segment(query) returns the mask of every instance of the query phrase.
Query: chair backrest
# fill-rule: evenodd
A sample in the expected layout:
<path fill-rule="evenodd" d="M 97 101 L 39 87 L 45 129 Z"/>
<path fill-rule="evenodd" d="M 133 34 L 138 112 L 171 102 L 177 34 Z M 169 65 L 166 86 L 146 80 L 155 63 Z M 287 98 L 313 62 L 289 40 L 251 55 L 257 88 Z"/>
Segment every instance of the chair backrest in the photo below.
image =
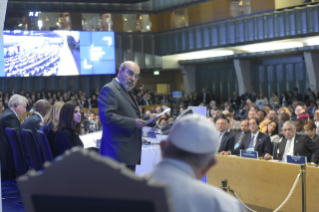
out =
<path fill-rule="evenodd" d="M 23 152 L 22 147 L 17 134 L 15 130 L 11 128 L 5 128 L 5 130 L 8 136 L 9 140 L 11 144 L 12 149 L 14 158 L 15 170 L 20 174 L 25 174 L 28 170 Z"/>
<path fill-rule="evenodd" d="M 20 192 L 27 212 L 43 211 L 50 212 L 56 211 L 63 212 L 89 212 L 94 211 L 98 212 L 107 211 L 136 212 L 153 212 L 157 211 L 164 212 L 171 212 L 172 208 L 167 184 L 151 182 L 148 179 L 137 176 L 123 165 L 109 158 L 99 156 L 97 153 L 76 147 L 68 150 L 63 155 L 58 157 L 54 163 L 50 164 L 46 163 L 43 171 L 32 175 L 19 177 L 17 181 L 20 188 Z"/>
<path fill-rule="evenodd" d="M 280 143 L 278 142 L 271 142 L 272 146 L 272 155 L 274 159 L 278 159 L 278 151 L 277 153 L 279 146 Z"/>
<path fill-rule="evenodd" d="M 46 136 L 43 132 L 38 130 L 37 133 L 37 135 L 39 143 L 43 156 L 44 162 L 48 162 L 46 161 L 52 162 L 53 160 L 53 158 L 51 150 Z"/>
<path fill-rule="evenodd" d="M 30 168 L 33 169 L 38 170 L 42 170 L 42 159 L 41 153 L 38 146 L 36 139 L 34 136 L 32 131 L 28 129 L 23 129 L 23 131 L 25 139 L 26 147 L 29 154 L 30 162 Z"/>

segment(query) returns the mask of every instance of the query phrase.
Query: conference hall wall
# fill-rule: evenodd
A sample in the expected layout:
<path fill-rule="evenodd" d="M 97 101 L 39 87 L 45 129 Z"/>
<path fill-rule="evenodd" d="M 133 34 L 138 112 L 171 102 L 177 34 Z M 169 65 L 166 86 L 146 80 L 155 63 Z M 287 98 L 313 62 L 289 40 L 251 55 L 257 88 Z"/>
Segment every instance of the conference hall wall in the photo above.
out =
<path fill-rule="evenodd" d="M 270 98 L 273 90 L 277 90 L 279 96 L 281 96 L 283 91 L 293 91 L 294 87 L 298 87 L 300 93 L 304 95 L 309 87 L 309 82 L 304 59 L 302 55 L 297 55 L 295 56 L 291 56 L 271 58 L 266 58 L 252 61 L 251 76 L 251 90 L 258 92 L 262 91 L 268 99 Z"/>
<path fill-rule="evenodd" d="M 196 89 L 200 94 L 203 88 L 213 91 L 212 92 L 218 102 L 223 101 L 228 101 L 229 95 L 234 91 L 238 91 L 238 87 L 237 78 L 232 60 L 228 62 L 224 62 L 219 64 L 205 64 L 196 66 Z"/>

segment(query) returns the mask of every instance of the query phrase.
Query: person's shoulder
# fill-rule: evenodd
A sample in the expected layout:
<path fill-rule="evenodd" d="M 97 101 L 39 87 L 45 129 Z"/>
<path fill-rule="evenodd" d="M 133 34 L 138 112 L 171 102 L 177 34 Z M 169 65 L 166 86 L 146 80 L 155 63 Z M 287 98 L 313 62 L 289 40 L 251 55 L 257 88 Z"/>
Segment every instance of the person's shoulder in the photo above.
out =
<path fill-rule="evenodd" d="M 295 136 L 295 140 L 305 141 L 310 140 L 311 140 L 309 136 L 307 135 L 300 134 L 296 134 Z"/>
<path fill-rule="evenodd" d="M 216 209 L 217 204 L 218 205 L 219 205 L 221 210 L 222 209 L 226 211 L 241 211 L 241 209 L 239 201 L 234 197 L 222 190 L 214 186 L 206 184 L 200 181 L 197 181 L 197 182 L 193 184 L 194 188 L 195 194 L 197 197 L 202 199 L 206 202 L 210 202 L 210 204 L 214 204 Z M 227 204 L 224 203 L 227 202 Z"/>

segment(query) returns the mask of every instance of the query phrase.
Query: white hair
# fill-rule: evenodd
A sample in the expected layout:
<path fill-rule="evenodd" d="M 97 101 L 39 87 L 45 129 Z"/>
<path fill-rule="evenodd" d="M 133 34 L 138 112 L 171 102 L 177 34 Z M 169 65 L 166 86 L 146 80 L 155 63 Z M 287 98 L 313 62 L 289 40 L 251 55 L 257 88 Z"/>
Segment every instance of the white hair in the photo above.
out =
<path fill-rule="evenodd" d="M 295 129 L 295 125 L 294 121 L 289 120 L 285 122 L 284 121 L 283 127 L 290 126 L 294 129 Z"/>
<path fill-rule="evenodd" d="M 21 95 L 15 94 L 10 98 L 9 103 L 9 105 L 7 106 L 11 107 L 16 106 L 23 103 L 23 102 L 27 102 L 28 101 L 26 97 L 25 97 Z"/>

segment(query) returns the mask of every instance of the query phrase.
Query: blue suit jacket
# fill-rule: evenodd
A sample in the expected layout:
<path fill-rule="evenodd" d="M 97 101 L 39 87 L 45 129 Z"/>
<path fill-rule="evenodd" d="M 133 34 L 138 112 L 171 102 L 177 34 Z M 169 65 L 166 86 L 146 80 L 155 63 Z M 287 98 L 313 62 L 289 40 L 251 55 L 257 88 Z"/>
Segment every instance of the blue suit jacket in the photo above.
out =
<path fill-rule="evenodd" d="M 234 136 L 233 136 L 228 132 L 226 131 L 223 136 L 221 142 L 220 147 L 218 151 L 218 152 L 225 151 L 230 151 L 234 149 Z"/>
<path fill-rule="evenodd" d="M 258 137 L 257 135 L 254 151 L 258 151 L 259 158 L 260 157 L 262 157 L 267 153 L 271 155 L 272 155 L 272 146 L 271 141 L 269 136 L 263 133 L 259 132 Z M 248 147 L 250 143 L 251 139 L 251 132 L 245 135 L 239 147 L 239 148 L 236 149 L 232 151 L 231 150 L 232 154 L 240 154 L 240 150 L 242 149 L 246 150 Z"/>

